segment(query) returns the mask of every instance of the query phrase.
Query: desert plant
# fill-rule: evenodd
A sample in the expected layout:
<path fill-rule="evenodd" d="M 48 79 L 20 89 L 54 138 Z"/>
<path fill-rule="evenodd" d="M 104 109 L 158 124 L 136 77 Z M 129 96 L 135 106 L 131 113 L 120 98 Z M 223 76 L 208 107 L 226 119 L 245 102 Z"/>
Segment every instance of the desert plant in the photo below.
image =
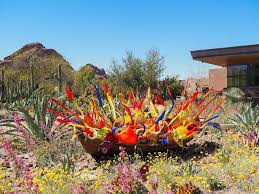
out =
<path fill-rule="evenodd" d="M 117 61 L 113 61 L 112 65 L 110 66 L 110 70 L 108 78 L 114 87 L 117 92 L 122 92 L 127 89 L 132 88 L 136 91 L 145 91 L 149 87 L 156 90 L 159 79 L 161 78 L 164 71 L 164 58 L 157 49 L 152 49 L 147 52 L 145 60 L 134 56 L 132 52 L 127 52 L 126 57 L 122 58 L 122 62 L 118 63 Z"/>
<path fill-rule="evenodd" d="M 26 109 L 23 105 L 18 102 L 18 110 L 21 112 L 24 119 L 23 126 L 29 133 L 36 137 L 41 139 L 45 139 L 46 137 L 45 133 L 46 134 L 44 130 L 50 129 L 53 121 L 51 117 L 48 113 L 47 108 L 52 106 L 51 105 L 47 97 L 43 97 L 45 98 L 35 98 L 33 102 L 33 106 L 32 110 L 30 110 Z"/>
<path fill-rule="evenodd" d="M 13 120 L 11 119 L 3 119 L 1 120 L 0 121 L 0 127 L 8 127 L 13 128 L 16 126 L 13 124 L 12 123 Z"/>
<path fill-rule="evenodd" d="M 227 100 L 228 100 L 233 103 L 234 102 L 238 102 L 243 99 L 245 95 L 243 91 L 242 90 L 238 88 L 233 87 L 231 88 L 230 88 L 224 93 L 227 98 Z"/>
<path fill-rule="evenodd" d="M 180 96 L 184 88 L 184 85 L 180 83 L 177 76 L 173 76 L 175 77 L 167 77 L 160 82 L 159 87 L 160 88 L 159 91 L 160 91 L 159 95 L 164 99 L 170 99 L 171 96 L 169 95 L 172 95 L 173 98 L 176 98 L 176 96 Z M 168 92 L 168 88 L 171 91 L 173 91 L 172 94 L 170 94 Z"/>
<path fill-rule="evenodd" d="M 54 108 L 52 102 L 50 102 L 48 96 L 44 96 L 42 97 L 34 97 L 33 99 L 18 101 L 15 104 L 13 108 L 18 111 L 14 114 L 12 119 L 1 120 L 0 125 L 5 127 L 5 130 L 0 131 L 0 135 L 4 138 L 7 137 L 11 139 L 14 144 L 20 148 L 30 150 L 33 152 L 36 157 L 37 163 L 45 165 L 50 163 L 54 164 L 58 161 L 62 160 L 63 156 L 67 151 L 69 147 L 72 143 L 71 138 L 73 132 L 67 128 L 63 129 L 63 125 L 58 125 L 60 124 L 54 122 L 57 116 L 48 113 L 48 108 Z"/>
<path fill-rule="evenodd" d="M 43 95 L 39 93 L 34 92 L 32 95 L 23 97 L 24 98 L 19 98 L 12 101 L 6 102 L 1 102 L 0 104 L 0 108 L 2 108 L 11 111 L 19 111 L 18 108 L 22 106 L 22 107 L 31 108 L 35 103 L 36 99 L 38 99 L 46 97 L 46 95 Z"/>
<path fill-rule="evenodd" d="M 21 120 L 22 120 L 21 124 L 24 129 L 31 135 L 36 138 L 38 138 L 42 140 L 48 140 L 47 135 L 46 135 L 51 128 L 53 123 L 56 118 L 56 116 L 52 114 L 49 114 L 48 109 L 54 106 L 52 102 L 50 101 L 48 96 L 44 96 L 42 97 L 34 97 L 32 98 L 15 101 L 9 108 L 18 112 L 22 116 Z M 17 126 L 11 123 L 15 123 L 15 118 L 12 119 L 4 120 L 0 121 L 0 126 L 3 126 L 15 129 Z"/>
<path fill-rule="evenodd" d="M 249 144 L 254 145 L 258 145 L 259 143 L 259 133 L 254 132 L 250 132 L 246 134 L 245 134 L 242 136 L 243 142 Z"/>
<path fill-rule="evenodd" d="M 2 151 L 6 154 L 7 158 L 5 162 L 11 167 L 14 173 L 14 176 L 17 177 L 24 175 L 24 171 L 25 165 L 23 160 L 18 157 L 17 158 L 17 153 L 11 141 L 7 140 L 3 140 L 1 141 L 0 142 L 0 149 L 1 153 Z"/>
<path fill-rule="evenodd" d="M 236 112 L 230 120 L 230 123 L 234 125 L 238 131 L 239 131 L 242 133 L 246 133 L 254 131 L 254 132 L 258 134 L 259 132 L 259 108 L 258 104 L 257 106 L 253 108 L 252 105 L 252 103 L 247 103 L 242 107 L 240 112 Z"/>
<path fill-rule="evenodd" d="M 78 146 L 77 148 L 77 143 L 75 139 L 74 142 L 74 143 L 69 147 L 64 155 L 63 162 L 62 160 L 63 169 L 65 172 L 70 173 L 74 173 L 75 169 L 75 151 L 76 153 Z"/>
<path fill-rule="evenodd" d="M 224 186 L 221 182 L 217 177 L 217 176 L 212 174 L 212 176 L 209 176 L 207 182 L 209 185 L 210 190 L 214 191 L 218 190 L 222 190 L 224 187 Z"/>
<path fill-rule="evenodd" d="M 194 175 L 197 173 L 195 167 L 192 163 L 193 162 L 190 161 L 182 163 L 182 165 L 180 167 L 180 174 L 183 175 L 193 176 Z"/>
<path fill-rule="evenodd" d="M 217 153 L 219 154 L 216 155 L 218 159 L 221 163 L 228 163 L 230 159 L 230 152 L 231 154 L 230 150 L 229 150 L 224 147 Z"/>

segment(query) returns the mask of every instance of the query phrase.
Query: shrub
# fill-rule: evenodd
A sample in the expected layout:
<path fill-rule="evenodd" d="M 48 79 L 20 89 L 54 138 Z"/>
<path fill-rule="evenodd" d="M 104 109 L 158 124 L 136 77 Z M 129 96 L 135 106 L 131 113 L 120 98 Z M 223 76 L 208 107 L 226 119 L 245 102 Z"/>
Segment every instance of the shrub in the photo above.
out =
<path fill-rule="evenodd" d="M 122 63 L 118 63 L 117 61 L 113 61 L 113 64 L 110 66 L 109 79 L 113 86 L 114 85 L 116 91 L 119 92 L 128 91 L 132 87 L 135 91 L 139 91 L 141 92 L 145 91 L 149 87 L 156 90 L 158 82 L 161 77 L 164 70 L 164 57 L 160 55 L 159 51 L 155 49 L 152 49 L 148 51 L 145 59 L 141 59 L 136 57 L 130 52 L 126 52 L 126 57 L 122 58 Z"/>
<path fill-rule="evenodd" d="M 162 81 L 159 84 L 159 95 L 164 99 L 170 99 L 170 94 L 168 94 L 168 92 L 167 85 L 171 92 L 173 93 L 171 94 L 173 98 L 176 98 L 176 96 L 180 96 L 184 88 L 184 85 L 180 83 L 177 76 L 173 77 L 167 77 Z"/>
<path fill-rule="evenodd" d="M 255 108 L 253 108 L 251 103 L 247 103 L 249 104 L 245 104 L 241 109 L 240 112 L 236 112 L 230 120 L 230 123 L 234 125 L 237 129 L 239 131 L 242 133 L 245 133 L 253 131 L 257 133 L 259 132 L 259 108 L 258 104 Z"/>
<path fill-rule="evenodd" d="M 238 88 L 232 87 L 228 89 L 227 90 L 225 93 L 225 95 L 230 102 L 232 102 L 232 103 L 241 101 L 244 97 L 245 96 L 244 92 L 240 89 Z"/>

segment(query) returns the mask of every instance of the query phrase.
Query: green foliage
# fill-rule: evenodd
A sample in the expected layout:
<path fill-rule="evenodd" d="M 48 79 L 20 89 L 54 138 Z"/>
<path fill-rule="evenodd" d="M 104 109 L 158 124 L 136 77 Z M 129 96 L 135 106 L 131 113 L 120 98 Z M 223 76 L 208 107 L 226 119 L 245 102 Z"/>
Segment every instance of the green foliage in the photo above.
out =
<path fill-rule="evenodd" d="M 140 90 L 144 89 L 145 86 L 144 81 L 144 76 L 145 72 L 144 71 L 144 67 L 142 62 L 141 59 L 135 58 L 132 53 L 128 52 L 127 55 L 127 56 L 123 61 L 125 72 L 124 70 L 123 80 L 120 80 L 126 83 L 125 84 L 130 88 L 134 88 L 132 89 L 141 91 Z"/>
<path fill-rule="evenodd" d="M 76 140 L 74 140 L 74 143 L 69 147 L 64 155 L 62 162 L 63 170 L 68 173 L 74 173 L 75 169 L 75 157 L 74 159 L 75 154 L 78 149 L 76 142 Z"/>
<path fill-rule="evenodd" d="M 257 133 L 259 133 L 259 108 L 258 104 L 257 106 L 253 108 L 252 105 L 252 103 L 247 103 L 241 108 L 240 112 L 236 112 L 230 120 L 230 123 L 234 125 L 240 132 L 245 133 L 249 132 L 254 131 Z"/>
<path fill-rule="evenodd" d="M 161 56 L 158 50 L 152 49 L 148 51 L 145 60 L 141 59 L 134 56 L 132 52 L 127 52 L 126 57 L 122 58 L 121 64 L 114 60 L 110 68 L 109 78 L 110 82 L 115 87 L 114 90 L 120 92 L 126 91 L 130 88 L 132 88 L 136 91 L 145 91 L 149 86 L 153 89 L 157 88 L 158 81 L 161 77 L 164 70 L 164 57 Z"/>
<path fill-rule="evenodd" d="M 218 160 L 222 163 L 228 163 L 230 159 L 230 152 L 231 154 L 230 150 L 229 150 L 224 147 L 218 152 L 217 156 Z"/>
<path fill-rule="evenodd" d="M 38 84 L 38 90 L 37 88 L 34 92 L 35 95 L 40 96 L 48 94 L 52 96 L 56 95 L 57 93 L 58 95 L 59 90 L 58 85 L 54 82 L 50 80 L 45 80 L 45 81 Z"/>
<path fill-rule="evenodd" d="M 75 74 L 78 79 L 83 78 L 85 80 L 90 80 L 90 81 L 94 79 L 95 77 L 95 73 L 94 71 L 90 66 L 86 65 L 82 67 L 75 73 Z"/>
<path fill-rule="evenodd" d="M 216 174 L 211 174 L 213 175 L 209 176 L 207 182 L 209 186 L 209 189 L 213 191 L 220 190 L 221 190 L 225 187 L 224 186 L 220 180 L 219 177 L 218 179 Z"/>
<path fill-rule="evenodd" d="M 74 89 L 76 86 L 77 90 L 74 90 L 76 96 L 80 96 L 84 95 L 85 91 L 86 91 L 88 86 L 89 86 L 90 82 L 94 84 L 98 84 L 99 82 L 99 80 L 95 78 L 95 74 L 94 69 L 87 65 L 85 65 L 78 70 L 80 71 L 75 72 L 75 76 Z"/>
<path fill-rule="evenodd" d="M 191 161 L 187 161 L 189 162 L 185 162 L 181 164 L 180 169 L 180 174 L 184 176 L 193 176 L 197 173 L 197 169 L 196 171 L 195 167 Z"/>
<path fill-rule="evenodd" d="M 21 112 L 24 119 L 23 126 L 27 131 L 28 132 L 35 137 L 44 140 L 42 139 L 47 139 L 45 130 L 50 129 L 52 125 L 53 120 L 47 110 L 47 108 L 52 106 L 52 103 L 50 102 L 48 97 L 45 97 L 41 98 L 34 98 L 32 102 L 32 108 L 31 110 L 25 107 L 20 103 L 18 101 L 18 110 Z"/>
<path fill-rule="evenodd" d="M 16 120 L 15 122 L 15 117 L 11 119 L 0 120 L 0 127 L 4 127 L 7 129 L 2 132 L 0 132 L 0 136 L 6 138 L 11 139 L 15 146 L 21 148 L 21 150 L 31 150 L 35 157 L 38 165 L 45 165 L 54 164 L 61 161 L 64 155 L 70 157 L 72 152 L 79 147 L 73 146 L 73 149 L 70 149 L 72 142 L 71 143 L 72 132 L 67 128 L 63 129 L 64 125 L 59 125 L 54 122 L 57 117 L 53 114 L 49 114 L 47 108 L 50 107 L 58 110 L 58 107 L 53 108 L 54 104 L 50 101 L 48 96 L 43 96 L 37 97 L 33 96 L 35 97 L 25 100 L 17 101 L 12 104 L 12 109 L 21 113 L 22 119 L 18 125 Z M 61 101 L 66 101 L 66 98 L 63 96 L 56 97 Z M 65 103 L 69 108 L 69 104 Z"/>
<path fill-rule="evenodd" d="M 9 79 L 6 80 L 5 77 L 5 72 L 2 68 L 1 72 L 0 91 L 1 91 L 0 96 L 0 101 L 3 102 L 8 103 L 13 102 L 19 99 L 30 97 L 33 91 L 31 83 L 33 83 L 33 76 L 30 84 L 29 79 L 25 80 L 19 80 L 19 82 L 14 82 L 13 80 Z"/>
<path fill-rule="evenodd" d="M 49 165 L 51 164 L 55 164 L 55 162 L 59 159 L 60 155 L 59 156 L 60 151 L 56 146 L 43 141 L 38 144 L 34 145 L 33 150 L 32 150 L 35 157 L 38 165 L 41 166 Z"/>
<path fill-rule="evenodd" d="M 241 101 L 244 97 L 245 95 L 243 91 L 239 88 L 231 87 L 233 88 L 229 88 L 225 93 L 226 96 L 228 101 L 232 102 L 232 103 Z"/>
<path fill-rule="evenodd" d="M 44 95 L 48 94 L 55 95 L 62 92 L 62 86 L 64 81 L 68 80 L 67 74 L 72 79 L 72 75 L 67 72 L 67 69 L 58 64 L 56 71 L 55 73 L 54 69 L 51 73 L 45 73 L 51 75 L 43 75 L 47 78 L 41 79 L 40 81 L 38 77 L 39 69 L 33 68 L 33 66 L 30 66 L 29 69 L 25 67 L 21 72 L 26 71 L 23 76 L 16 75 L 16 69 L 8 69 L 4 70 L 2 67 L 1 71 L 0 91 L 0 101 L 4 103 L 9 103 L 26 98 L 30 98 L 33 95 Z M 29 76 L 26 75 L 29 74 Z"/>
<path fill-rule="evenodd" d="M 22 145 L 24 142 L 25 141 L 18 136 L 16 126 L 14 122 L 13 124 L 13 119 L 3 119 L 1 120 L 0 121 L 0 143 L 2 138 L 5 139 L 11 139 L 13 144 L 15 144 L 17 146 Z M 3 129 L 4 127 L 4 131 Z"/>
<path fill-rule="evenodd" d="M 146 58 L 143 64 L 144 68 L 144 73 L 143 77 L 144 81 L 146 87 L 156 88 L 157 86 L 157 82 L 161 77 L 165 69 L 164 64 L 164 57 L 160 55 L 160 53 L 158 50 L 152 49 L 148 51 Z"/>
<path fill-rule="evenodd" d="M 32 93 L 31 89 L 33 84 L 34 89 L 38 89 L 42 92 L 40 93 L 49 94 L 49 91 L 59 90 L 55 88 L 60 85 L 64 85 L 69 80 L 73 79 L 73 71 L 70 65 L 62 59 L 58 58 L 61 56 L 54 56 L 54 55 L 49 58 L 45 58 L 40 56 L 35 56 L 31 59 L 25 62 L 20 60 L 18 65 L 14 67 L 9 67 L 1 68 L 5 73 L 5 80 L 6 88 L 10 88 L 10 90 L 14 90 L 15 93 L 17 89 L 17 86 L 20 90 L 19 83 L 21 79 L 23 86 L 23 91 L 28 93 L 28 92 Z M 35 63 L 31 61 L 36 61 Z M 61 66 L 61 71 L 59 70 Z M 20 96 L 20 91 L 19 94 Z"/>
<path fill-rule="evenodd" d="M 159 88 L 160 96 L 164 99 L 168 99 L 170 98 L 170 94 L 169 96 L 166 85 L 167 84 L 169 88 L 172 93 L 172 95 L 175 99 L 177 97 L 175 96 L 180 96 L 184 88 L 184 84 L 183 86 L 177 79 L 177 76 L 173 77 L 166 77 L 161 83 L 160 81 Z"/>
<path fill-rule="evenodd" d="M 13 128 L 16 126 L 10 122 L 14 121 L 11 119 L 1 119 L 0 122 L 0 128 L 3 127 L 7 127 L 10 128 L 8 127 Z"/>

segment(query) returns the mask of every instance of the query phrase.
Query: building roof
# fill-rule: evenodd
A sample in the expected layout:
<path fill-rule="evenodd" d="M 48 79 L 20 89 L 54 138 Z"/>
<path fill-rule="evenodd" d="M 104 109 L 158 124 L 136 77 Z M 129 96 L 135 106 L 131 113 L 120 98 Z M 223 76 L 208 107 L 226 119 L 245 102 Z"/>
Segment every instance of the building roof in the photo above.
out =
<path fill-rule="evenodd" d="M 220 48 L 201 50 L 191 51 L 191 54 L 194 60 L 225 67 L 225 66 L 233 64 L 241 64 L 258 63 L 259 65 L 259 44 L 254 44 L 256 45 L 250 45 L 240 46 L 230 47 Z"/>

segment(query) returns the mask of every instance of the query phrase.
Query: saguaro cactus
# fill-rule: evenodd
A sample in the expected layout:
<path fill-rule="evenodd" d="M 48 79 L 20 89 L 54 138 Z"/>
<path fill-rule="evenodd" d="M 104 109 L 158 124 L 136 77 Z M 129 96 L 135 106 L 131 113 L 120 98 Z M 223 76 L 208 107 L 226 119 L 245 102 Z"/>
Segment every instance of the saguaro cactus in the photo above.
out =
<path fill-rule="evenodd" d="M 0 69 L 0 102 L 12 102 L 18 99 L 28 98 L 32 95 L 36 88 L 35 83 L 34 77 L 35 77 L 34 73 L 34 69 L 32 65 L 30 67 L 29 78 L 25 79 L 27 80 L 17 79 L 18 80 L 9 79 L 9 77 L 5 75 L 5 73 L 4 69 Z M 58 64 L 58 68 L 56 74 L 55 72 L 54 79 L 58 80 L 57 81 L 58 87 L 58 92 L 62 94 L 62 84 L 63 84 L 61 64 Z"/>
<path fill-rule="evenodd" d="M 20 80 L 19 83 L 19 94 L 21 97 L 25 97 L 24 96 L 23 90 L 24 92 L 23 87 L 23 80 Z"/>
<path fill-rule="evenodd" d="M 1 73 L 1 101 L 3 101 L 5 97 L 5 89 L 4 76 L 4 71 L 2 68 Z"/>
<path fill-rule="evenodd" d="M 61 70 L 61 66 L 62 65 L 58 64 L 58 72 L 57 76 L 58 84 L 58 90 L 60 94 L 62 91 L 62 77 L 61 72 L 62 74 Z"/>
<path fill-rule="evenodd" d="M 31 64 L 30 69 L 30 78 L 31 84 L 30 82 L 31 88 L 31 93 L 33 93 L 34 89 L 34 76 L 33 67 Z"/>
<path fill-rule="evenodd" d="M 30 82 L 29 78 L 27 78 L 26 83 L 26 90 L 25 94 L 26 92 L 26 97 L 29 97 L 30 95 Z"/>

